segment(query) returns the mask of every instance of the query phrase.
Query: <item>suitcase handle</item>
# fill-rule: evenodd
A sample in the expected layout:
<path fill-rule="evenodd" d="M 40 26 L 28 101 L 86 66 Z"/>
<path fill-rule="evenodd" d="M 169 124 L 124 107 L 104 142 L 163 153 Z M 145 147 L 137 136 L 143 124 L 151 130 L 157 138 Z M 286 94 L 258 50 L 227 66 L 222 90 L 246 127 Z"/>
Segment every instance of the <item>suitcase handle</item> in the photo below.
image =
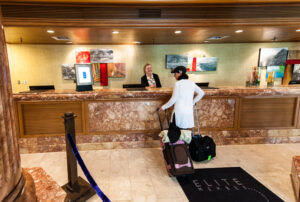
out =
<path fill-rule="evenodd" d="M 165 130 L 163 129 L 163 125 L 159 112 L 160 108 L 157 108 L 156 112 L 157 112 L 158 117 L 161 129 L 161 130 Z M 169 119 L 168 119 L 166 110 L 164 110 L 166 119 L 167 119 L 168 126 L 170 126 L 170 124 Z"/>
<path fill-rule="evenodd" d="M 198 112 L 197 103 L 195 103 L 195 107 L 194 107 L 196 114 L 197 123 L 198 135 L 201 136 L 200 133 L 200 125 L 199 121 Z M 193 137 L 195 134 L 195 127 L 193 127 Z"/>

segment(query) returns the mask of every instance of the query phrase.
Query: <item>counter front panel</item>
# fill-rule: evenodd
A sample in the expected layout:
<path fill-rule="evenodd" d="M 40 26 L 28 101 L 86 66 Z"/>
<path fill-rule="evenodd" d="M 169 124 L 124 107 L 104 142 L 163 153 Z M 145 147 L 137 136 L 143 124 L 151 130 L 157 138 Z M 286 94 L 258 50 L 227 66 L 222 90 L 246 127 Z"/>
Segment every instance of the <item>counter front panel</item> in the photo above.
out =
<path fill-rule="evenodd" d="M 75 123 L 79 147 L 87 149 L 108 148 L 149 147 L 158 146 L 158 136 L 160 128 L 156 110 L 171 97 L 172 89 L 161 88 L 144 91 L 127 91 L 123 89 L 107 89 L 84 92 L 62 90 L 39 93 L 15 94 L 14 98 L 17 108 L 17 112 L 21 151 L 28 152 L 36 151 L 43 152 L 43 148 L 37 149 L 27 149 L 35 144 L 39 148 L 38 142 L 50 145 L 47 151 L 59 151 L 65 149 L 63 140 L 64 130 L 63 119 L 61 118 L 65 112 L 73 111 L 76 115 Z M 201 133 L 213 137 L 217 144 L 281 143 L 300 142 L 300 130 L 299 107 L 300 87 L 288 87 L 277 88 L 225 88 L 205 90 L 205 97 L 197 104 Z M 166 120 L 163 125 L 166 129 Z M 169 117 L 172 109 L 168 113 Z"/>

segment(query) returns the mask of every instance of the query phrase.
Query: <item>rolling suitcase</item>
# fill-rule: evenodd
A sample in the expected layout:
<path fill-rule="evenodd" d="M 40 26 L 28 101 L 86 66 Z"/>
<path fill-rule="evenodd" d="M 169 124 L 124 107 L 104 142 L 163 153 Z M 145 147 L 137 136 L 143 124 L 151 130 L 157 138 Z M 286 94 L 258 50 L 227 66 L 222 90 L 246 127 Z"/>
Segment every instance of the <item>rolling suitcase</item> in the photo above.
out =
<path fill-rule="evenodd" d="M 173 143 L 169 142 L 165 143 L 160 139 L 164 158 L 167 171 L 170 177 L 171 176 L 179 176 L 194 173 L 194 169 L 192 161 L 186 144 L 183 140 L 178 140 L 177 142 Z M 160 117 L 159 111 L 157 110 L 159 120 L 161 128 L 162 131 L 163 129 L 163 124 Z M 169 127 L 170 123 L 167 117 L 166 111 L 165 110 L 165 114 Z"/>
<path fill-rule="evenodd" d="M 216 145 L 214 141 L 211 137 L 207 136 L 202 136 L 200 133 L 200 131 L 199 126 L 200 128 L 198 113 L 197 105 L 195 105 L 196 116 L 198 127 L 198 134 L 195 134 L 195 131 L 193 127 L 193 135 L 191 143 L 189 145 L 189 150 L 192 160 L 198 162 L 206 160 L 210 160 L 214 157 L 216 156 Z"/>

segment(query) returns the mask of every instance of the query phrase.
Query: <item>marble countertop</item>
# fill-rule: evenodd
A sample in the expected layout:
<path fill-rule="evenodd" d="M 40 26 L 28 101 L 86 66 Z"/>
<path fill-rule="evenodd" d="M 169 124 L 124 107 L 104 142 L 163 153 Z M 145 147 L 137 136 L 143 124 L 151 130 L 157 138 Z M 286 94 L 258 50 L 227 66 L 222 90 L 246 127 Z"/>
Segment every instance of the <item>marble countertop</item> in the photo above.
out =
<path fill-rule="evenodd" d="M 50 90 L 42 92 L 13 93 L 13 97 L 15 101 L 31 101 L 35 100 L 56 101 L 69 101 L 92 100 L 106 99 L 129 98 L 169 98 L 172 93 L 172 88 L 156 88 L 154 89 L 148 88 L 144 91 L 128 91 L 125 89 L 95 89 L 92 91 L 88 91 L 78 92 L 74 90 Z M 218 89 L 203 89 L 205 93 L 205 96 L 300 96 L 300 85 L 288 85 L 290 86 L 270 87 L 238 87 L 240 86 L 232 87 L 218 87 Z"/>

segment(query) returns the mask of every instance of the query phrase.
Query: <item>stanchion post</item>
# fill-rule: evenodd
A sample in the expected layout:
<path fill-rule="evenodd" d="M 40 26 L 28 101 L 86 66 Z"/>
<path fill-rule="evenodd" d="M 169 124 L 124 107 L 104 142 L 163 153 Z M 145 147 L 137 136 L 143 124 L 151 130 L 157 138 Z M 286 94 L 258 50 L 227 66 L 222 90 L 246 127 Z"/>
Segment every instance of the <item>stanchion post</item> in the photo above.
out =
<path fill-rule="evenodd" d="M 78 178 L 77 167 L 77 163 L 76 158 L 72 151 L 72 149 L 67 136 L 70 134 L 76 146 L 75 124 L 75 120 L 74 120 L 76 117 L 73 112 L 66 112 L 62 118 L 64 118 L 65 131 L 66 145 L 67 165 L 68 177 L 68 183 L 62 186 L 62 188 L 66 191 L 67 195 L 66 201 L 85 201 L 95 194 L 95 192 L 88 182 L 86 182 L 83 178 L 79 177 Z"/>
<path fill-rule="evenodd" d="M 68 179 L 68 183 L 67 188 L 72 191 L 74 192 L 78 192 L 79 191 L 79 187 L 77 179 L 78 178 L 77 165 L 76 158 L 72 151 L 72 150 L 67 137 L 67 133 L 71 135 L 74 142 L 76 145 L 75 126 L 75 118 L 74 113 L 70 112 L 69 113 L 65 113 L 63 119 L 64 117 L 65 130 L 66 134 L 65 135 L 66 147 L 67 161 Z"/>

